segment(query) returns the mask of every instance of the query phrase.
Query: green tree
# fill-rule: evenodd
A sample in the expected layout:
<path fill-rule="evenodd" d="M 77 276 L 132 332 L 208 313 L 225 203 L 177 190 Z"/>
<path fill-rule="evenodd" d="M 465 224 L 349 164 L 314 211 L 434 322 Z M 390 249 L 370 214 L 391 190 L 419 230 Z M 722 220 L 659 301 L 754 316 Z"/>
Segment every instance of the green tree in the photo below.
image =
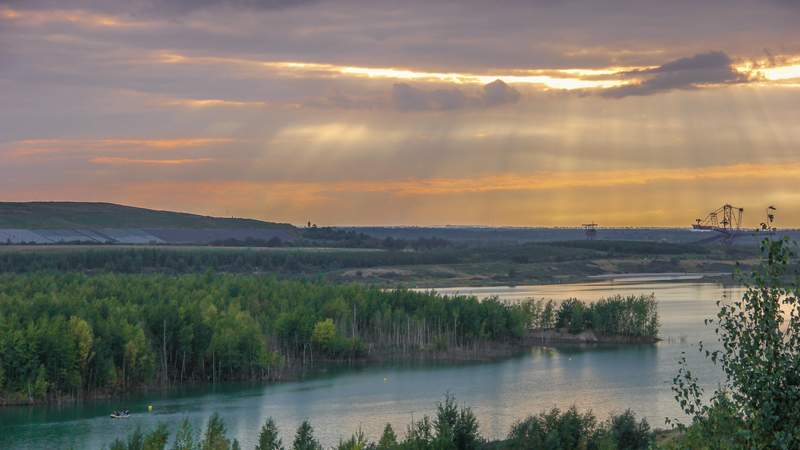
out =
<path fill-rule="evenodd" d="M 454 396 L 448 393 L 446 394 L 444 402 L 440 402 L 437 408 L 437 414 L 434 422 L 434 426 L 436 433 L 436 439 L 442 446 L 447 442 L 451 443 L 453 447 L 459 450 L 471 450 L 479 448 L 482 444 L 482 440 L 479 433 L 477 420 L 470 408 L 463 408 L 459 409 Z"/>
<path fill-rule="evenodd" d="M 532 450 L 536 449 L 557 450 L 566 450 L 598 447 L 597 419 L 590 411 L 581 415 L 574 406 L 562 413 L 557 407 L 536 416 L 531 416 L 515 424 L 512 428 L 507 440 L 508 448 L 512 450 Z"/>
<path fill-rule="evenodd" d="M 36 377 L 32 389 L 33 397 L 37 399 L 43 399 L 47 394 L 50 384 L 47 379 L 46 368 L 42 365 L 40 365 L 36 373 Z"/>
<path fill-rule="evenodd" d="M 277 427 L 273 419 L 269 417 L 261 429 L 257 445 L 256 444 L 255 450 L 282 450 L 282 444 Z"/>
<path fill-rule="evenodd" d="M 191 424 L 188 419 L 185 418 L 181 423 L 176 434 L 175 440 L 170 450 L 195 450 L 196 445 L 194 433 Z"/>
<path fill-rule="evenodd" d="M 377 445 L 377 450 L 392 450 L 396 448 L 398 444 L 396 435 L 391 425 L 392 424 L 387 423 L 384 429 L 380 439 Z"/>
<path fill-rule="evenodd" d="M 94 336 L 91 327 L 86 320 L 72 315 L 69 320 L 69 326 L 72 336 L 75 341 L 77 352 L 77 360 L 79 367 L 81 373 L 86 373 L 92 355 Z"/>
<path fill-rule="evenodd" d="M 610 418 L 609 430 L 617 449 L 622 450 L 636 450 L 649 448 L 651 443 L 652 435 L 648 422 L 643 418 L 637 423 L 635 416 L 629 409 L 622 414 Z"/>
<path fill-rule="evenodd" d="M 673 385 L 676 399 L 685 412 L 692 417 L 694 426 L 706 431 L 721 431 L 728 434 L 705 436 L 708 443 L 734 440 L 733 444 L 738 448 L 762 448 L 793 449 L 800 448 L 800 299 L 800 285 L 796 273 L 790 274 L 789 269 L 796 266 L 797 259 L 787 240 L 766 240 L 762 242 L 762 263 L 747 277 L 742 277 L 747 290 L 742 298 L 726 303 L 718 302 L 720 309 L 715 320 L 706 320 L 714 326 L 722 348 L 709 351 L 701 345 L 704 354 L 723 369 L 724 381 L 706 402 L 702 389 L 683 358 Z"/>
<path fill-rule="evenodd" d="M 417 421 L 413 421 L 408 425 L 404 447 L 414 450 L 421 449 L 429 449 L 434 439 L 433 426 L 428 416 L 423 416 L 423 418 Z"/>
<path fill-rule="evenodd" d="M 335 448 L 335 450 L 363 450 L 367 448 L 368 442 L 362 430 L 359 429 L 357 432 L 352 435 L 349 439 L 345 441 L 341 441 Z"/>
<path fill-rule="evenodd" d="M 223 420 L 216 412 L 209 419 L 203 439 L 201 443 L 201 450 L 229 450 L 230 446 L 230 442 L 226 435 L 227 434 L 227 430 Z"/>
<path fill-rule="evenodd" d="M 329 351 L 333 350 L 338 337 L 335 325 L 332 319 L 329 318 L 318 322 L 314 325 L 312 337 L 312 342 L 325 351 Z"/>
<path fill-rule="evenodd" d="M 307 420 L 306 420 L 301 423 L 296 432 L 292 448 L 294 450 L 321 450 L 322 447 L 313 435 L 313 428 Z"/>
<path fill-rule="evenodd" d="M 169 436 L 169 432 L 165 424 L 161 423 L 156 426 L 157 427 L 145 435 L 143 441 L 142 450 L 163 450 L 166 446 Z"/>

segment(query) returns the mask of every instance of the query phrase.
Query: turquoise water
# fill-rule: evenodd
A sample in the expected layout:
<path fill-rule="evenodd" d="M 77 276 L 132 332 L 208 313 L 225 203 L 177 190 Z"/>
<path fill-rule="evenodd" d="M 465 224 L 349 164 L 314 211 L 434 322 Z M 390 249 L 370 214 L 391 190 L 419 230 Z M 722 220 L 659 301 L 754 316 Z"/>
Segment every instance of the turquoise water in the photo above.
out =
<path fill-rule="evenodd" d="M 267 385 L 226 385 L 144 394 L 121 401 L 100 401 L 64 406 L 0 408 L 0 449 L 99 448 L 139 426 L 149 427 L 163 421 L 174 431 L 180 421 L 187 417 L 199 428 L 213 411 L 223 415 L 231 436 L 238 438 L 245 448 L 251 448 L 266 417 L 274 417 L 287 443 L 300 421 L 309 418 L 324 446 L 331 446 L 360 427 L 371 438 L 377 438 L 387 421 L 402 433 L 411 419 L 433 413 L 437 401 L 449 390 L 460 402 L 473 407 L 486 437 L 503 437 L 515 420 L 553 406 L 589 408 L 601 416 L 631 408 L 655 426 L 663 426 L 665 417 L 680 417 L 670 389 L 680 352 L 686 351 L 691 366 L 709 388 L 720 378 L 716 369 L 705 362 L 695 349 L 697 340 L 714 341 L 713 331 L 703 326 L 703 320 L 716 312 L 715 301 L 741 295 L 741 288 L 731 288 L 711 283 L 634 282 L 625 284 L 606 282 L 566 285 L 441 289 L 443 293 L 461 292 L 482 296 L 496 296 L 512 301 L 528 297 L 596 299 L 615 294 L 654 293 L 659 301 L 663 341 L 653 345 L 553 348 L 533 348 L 519 356 L 492 362 L 462 364 L 414 363 L 340 367 L 312 375 L 301 381 Z M 132 418 L 114 421 L 107 416 L 112 410 L 123 407 L 131 409 Z M 146 412 L 151 403 L 154 412 Z"/>

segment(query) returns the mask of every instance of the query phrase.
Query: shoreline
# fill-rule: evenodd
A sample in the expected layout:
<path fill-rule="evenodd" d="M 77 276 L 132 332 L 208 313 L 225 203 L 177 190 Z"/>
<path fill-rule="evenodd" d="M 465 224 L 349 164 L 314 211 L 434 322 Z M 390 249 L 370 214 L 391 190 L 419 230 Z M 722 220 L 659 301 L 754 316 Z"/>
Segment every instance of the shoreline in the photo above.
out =
<path fill-rule="evenodd" d="M 520 355 L 533 348 L 581 345 L 609 345 L 620 344 L 624 345 L 647 344 L 658 342 L 660 338 L 635 338 L 620 336 L 607 336 L 597 335 L 589 330 L 575 335 L 556 330 L 533 330 L 517 341 L 482 343 L 445 350 L 421 349 L 380 352 L 374 351 L 355 358 L 318 359 L 304 365 L 301 360 L 277 371 L 268 377 L 238 380 L 227 380 L 215 384 L 205 380 L 191 380 L 167 385 L 157 384 L 137 386 L 126 391 L 98 390 L 75 395 L 50 396 L 40 400 L 0 398 L 0 408 L 43 406 L 47 407 L 105 400 L 141 395 L 151 392 L 161 392 L 201 386 L 211 386 L 235 383 L 272 384 L 300 381 L 308 377 L 323 373 L 332 368 L 342 368 L 355 365 L 366 367 L 387 363 L 424 362 L 463 363 L 479 363 L 496 361 Z"/>
<path fill-rule="evenodd" d="M 604 285 L 611 284 L 618 285 L 655 282 L 664 283 L 717 283 L 725 285 L 734 285 L 741 284 L 734 279 L 735 272 L 688 272 L 682 273 L 678 276 L 670 276 L 676 273 L 643 273 L 631 272 L 629 273 L 608 273 L 596 275 L 576 276 L 571 276 L 564 278 L 553 277 L 540 279 L 520 280 L 513 282 L 507 280 L 477 279 L 473 283 L 468 280 L 460 280 L 450 283 L 445 279 L 440 280 L 434 285 L 404 281 L 398 284 L 375 283 L 375 285 L 384 289 L 395 289 L 400 288 L 420 292 L 436 291 L 441 290 L 489 288 L 512 288 L 567 285 L 574 284 L 593 284 Z"/>

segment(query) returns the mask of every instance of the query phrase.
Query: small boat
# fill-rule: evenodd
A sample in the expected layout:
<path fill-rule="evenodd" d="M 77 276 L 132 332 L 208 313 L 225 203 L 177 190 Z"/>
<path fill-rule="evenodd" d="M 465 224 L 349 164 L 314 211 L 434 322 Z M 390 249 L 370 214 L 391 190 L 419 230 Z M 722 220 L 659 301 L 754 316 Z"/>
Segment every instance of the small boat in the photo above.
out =
<path fill-rule="evenodd" d="M 127 418 L 131 415 L 130 414 L 129 410 L 125 410 L 121 411 L 115 411 L 109 415 L 113 419 L 118 419 Z"/>

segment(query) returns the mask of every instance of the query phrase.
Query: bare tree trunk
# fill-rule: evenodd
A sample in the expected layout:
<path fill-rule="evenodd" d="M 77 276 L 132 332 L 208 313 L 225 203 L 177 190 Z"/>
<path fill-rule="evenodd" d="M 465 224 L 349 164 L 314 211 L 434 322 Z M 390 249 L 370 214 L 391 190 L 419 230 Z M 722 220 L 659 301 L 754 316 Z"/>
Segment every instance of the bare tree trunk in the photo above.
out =
<path fill-rule="evenodd" d="M 169 384 L 167 363 L 166 344 L 166 320 L 164 318 L 162 328 L 162 353 L 163 357 L 162 360 L 163 374 L 162 383 Z"/>

